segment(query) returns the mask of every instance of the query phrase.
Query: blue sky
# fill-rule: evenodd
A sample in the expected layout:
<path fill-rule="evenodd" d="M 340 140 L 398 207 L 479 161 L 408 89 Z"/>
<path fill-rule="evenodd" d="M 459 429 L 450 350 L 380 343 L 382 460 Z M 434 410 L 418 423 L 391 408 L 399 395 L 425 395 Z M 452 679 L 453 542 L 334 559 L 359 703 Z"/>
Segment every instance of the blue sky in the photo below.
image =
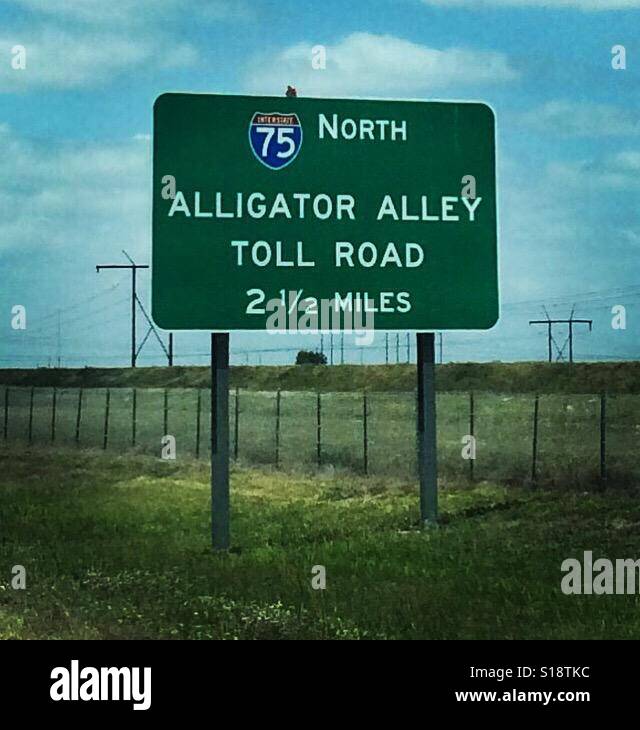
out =
<path fill-rule="evenodd" d="M 152 101 L 165 90 L 282 94 L 287 82 L 297 85 L 300 94 L 487 100 L 497 112 L 498 130 L 502 317 L 491 332 L 445 334 L 445 360 L 540 359 L 546 353 L 545 332 L 526 323 L 543 315 L 542 303 L 553 316 L 567 317 L 576 302 L 576 316 L 594 318 L 594 331 L 577 333 L 577 358 L 638 358 L 640 305 L 640 0 L 398 0 L 298 2 L 263 0 L 216 0 L 186 3 L 175 0 L 0 0 L 0 314 L 0 366 L 30 366 L 56 360 L 59 350 L 64 364 L 126 365 L 128 357 L 128 277 L 118 272 L 95 273 L 95 263 L 122 262 L 122 247 L 142 263 L 150 259 L 150 138 Z M 241 334 L 232 336 L 233 362 L 244 362 L 246 349 L 283 349 L 317 345 L 317 339 Z M 179 334 L 176 339 L 177 362 L 203 362 L 208 344 L 205 334 Z M 311 47 L 319 43 L 327 47 L 327 69 L 314 71 L 309 61 Z M 27 306 L 27 331 L 11 330 L 11 307 Z M 611 47 L 618 44 L 626 46 L 626 70 L 611 68 Z M 18 43 L 27 49 L 27 69 L 13 70 L 11 49 Z M 611 306 L 627 308 L 627 330 L 611 328 Z M 141 364 L 161 363 L 160 350 L 152 342 L 144 349 Z M 291 353 L 263 353 L 262 362 L 291 360 Z M 140 296 L 148 303 L 148 275 L 141 273 Z M 364 353 L 364 362 L 382 357 L 380 349 Z M 57 309 L 61 309 L 60 348 L 57 333 Z"/>

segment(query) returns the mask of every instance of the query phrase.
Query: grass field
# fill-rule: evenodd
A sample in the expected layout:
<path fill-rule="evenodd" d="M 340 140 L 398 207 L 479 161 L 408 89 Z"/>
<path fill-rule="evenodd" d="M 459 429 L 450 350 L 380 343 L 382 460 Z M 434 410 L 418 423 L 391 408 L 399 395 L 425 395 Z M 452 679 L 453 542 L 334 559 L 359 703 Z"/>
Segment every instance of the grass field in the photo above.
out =
<path fill-rule="evenodd" d="M 544 362 L 492 363 L 449 363 L 436 366 L 436 379 L 438 392 L 547 393 L 640 393 L 640 362 L 636 361 L 611 362 L 549 363 Z M 238 366 L 230 368 L 230 379 L 232 387 L 262 391 L 288 390 L 293 391 L 305 390 L 335 392 L 350 392 L 367 389 L 373 392 L 408 392 L 416 389 L 416 363 L 383 365 L 289 366 Z M 199 366 L 175 366 L 173 367 L 102 368 L 68 368 L 0 369 L 0 385 L 31 386 L 56 386 L 64 388 L 137 387 L 160 388 L 205 388 L 210 386 L 211 378 L 210 368 Z"/>
<path fill-rule="evenodd" d="M 640 556 L 640 507 L 636 490 L 526 490 L 493 484 L 442 491 L 442 526 L 420 533 L 415 483 L 401 480 L 324 475 L 315 478 L 239 468 L 232 473 L 232 554 L 210 553 L 208 472 L 204 464 L 60 449 L 14 448 L 0 452 L 0 638 L 479 638 L 637 638 L 640 634 L 640 601 L 638 595 L 566 596 L 560 592 L 561 562 L 591 549 L 596 557 L 624 558 Z M 10 588 L 11 568 L 18 563 L 27 570 L 27 590 Z M 327 590 L 312 590 L 311 569 L 322 564 L 327 570 Z"/>
<path fill-rule="evenodd" d="M 240 465 L 276 465 L 287 471 L 339 470 L 376 475 L 410 479 L 416 476 L 415 437 L 415 396 L 410 393 L 368 392 L 365 444 L 364 393 L 323 393 L 320 397 L 320 461 L 318 465 L 318 395 L 307 391 L 281 393 L 279 427 L 276 418 L 276 392 L 239 390 L 236 427 L 236 390 L 231 393 L 230 414 L 231 447 Z M 175 436 L 178 461 L 198 454 L 207 459 L 210 429 L 209 394 L 207 390 L 138 388 L 135 393 L 136 416 L 135 439 L 133 432 L 133 388 L 109 388 L 109 415 L 105 443 L 106 389 L 83 389 L 80 428 L 77 432 L 79 393 L 76 389 L 57 388 L 55 392 L 50 388 L 35 388 L 31 418 L 31 388 L 11 387 L 7 399 L 6 444 L 28 444 L 30 432 L 32 443 L 68 446 L 77 444 L 81 447 L 104 447 L 115 455 L 130 451 L 160 456 L 163 434 Z M 540 396 L 539 405 L 536 476 L 539 484 L 592 486 L 598 482 L 600 470 L 600 395 L 547 394 Z M 508 484 L 526 484 L 532 474 L 534 396 L 530 394 L 502 394 L 480 393 L 473 396 L 473 431 L 478 442 L 472 478 Z M 640 472 L 635 446 L 640 430 L 639 395 L 613 394 L 606 399 L 606 470 L 614 484 L 637 483 Z M 459 481 L 471 476 L 469 460 L 462 459 L 463 437 L 471 433 L 469 393 L 439 393 L 438 398 L 438 437 L 440 472 L 445 479 Z M 198 394 L 200 398 L 200 435 L 197 430 Z M 3 405 L 3 394 L 0 390 L 0 409 Z"/>

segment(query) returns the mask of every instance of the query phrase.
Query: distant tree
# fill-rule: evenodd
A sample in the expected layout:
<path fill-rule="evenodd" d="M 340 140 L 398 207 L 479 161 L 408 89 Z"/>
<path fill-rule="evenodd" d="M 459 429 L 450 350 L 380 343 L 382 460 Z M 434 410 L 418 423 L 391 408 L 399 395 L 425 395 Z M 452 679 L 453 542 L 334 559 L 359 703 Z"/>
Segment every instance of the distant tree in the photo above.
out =
<path fill-rule="evenodd" d="M 296 360 L 296 365 L 327 365 L 327 358 L 323 353 L 312 351 L 301 350 L 297 353 Z"/>

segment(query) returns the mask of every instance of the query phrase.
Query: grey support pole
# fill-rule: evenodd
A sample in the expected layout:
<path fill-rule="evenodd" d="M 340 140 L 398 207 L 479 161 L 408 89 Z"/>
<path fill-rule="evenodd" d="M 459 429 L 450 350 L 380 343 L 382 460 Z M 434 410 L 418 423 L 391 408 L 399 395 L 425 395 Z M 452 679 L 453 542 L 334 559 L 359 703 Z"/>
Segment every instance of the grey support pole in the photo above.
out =
<path fill-rule="evenodd" d="M 417 431 L 421 521 L 424 526 L 436 525 L 438 516 L 436 425 L 435 370 L 435 339 L 433 333 L 417 333 Z"/>
<path fill-rule="evenodd" d="M 212 333 L 211 338 L 211 485 L 212 511 L 212 541 L 214 550 L 228 550 L 230 545 L 229 516 L 229 333 Z"/>

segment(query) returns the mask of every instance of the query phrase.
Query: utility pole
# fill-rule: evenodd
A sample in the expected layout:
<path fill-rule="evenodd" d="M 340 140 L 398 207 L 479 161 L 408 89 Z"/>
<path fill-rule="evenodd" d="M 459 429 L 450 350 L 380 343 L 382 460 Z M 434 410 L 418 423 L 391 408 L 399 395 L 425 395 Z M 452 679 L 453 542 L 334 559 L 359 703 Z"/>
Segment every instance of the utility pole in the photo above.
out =
<path fill-rule="evenodd" d="M 129 264 L 119 264 L 97 265 L 95 271 L 99 273 L 103 269 L 129 269 L 132 275 L 131 314 L 131 368 L 136 367 L 137 352 L 136 351 L 136 304 L 137 300 L 136 285 L 136 275 L 138 269 L 148 269 L 149 265 L 137 265 L 123 249 L 124 254 L 130 262 Z"/>
<path fill-rule="evenodd" d="M 95 269 L 98 273 L 103 269 L 129 269 L 131 272 L 131 367 L 135 368 L 139 353 L 152 332 L 158 341 L 166 357 L 170 368 L 173 364 L 173 332 L 169 332 L 169 349 L 167 349 L 145 309 L 142 305 L 136 289 L 138 269 L 149 269 L 149 264 L 137 264 L 123 248 L 122 252 L 130 262 L 127 264 L 98 264 Z M 148 323 L 149 328 L 138 348 L 136 348 L 136 304 L 137 304 Z"/>
<path fill-rule="evenodd" d="M 96 273 L 103 269 L 127 269 L 131 271 L 132 277 L 131 302 L 131 368 L 136 367 L 136 363 L 139 353 L 146 342 L 150 334 L 154 334 L 167 359 L 169 366 L 173 366 L 173 333 L 169 333 L 169 350 L 164 344 L 138 296 L 136 287 L 137 281 L 137 269 L 149 269 L 148 265 L 137 265 L 124 249 L 122 252 L 130 262 L 129 264 L 118 264 L 96 265 Z M 139 347 L 136 348 L 136 303 L 140 309 L 149 326 L 149 328 Z"/>
<path fill-rule="evenodd" d="M 569 347 L 569 362 L 573 364 L 573 328 L 574 324 L 587 324 L 591 333 L 592 329 L 592 320 L 588 319 L 578 319 L 574 318 L 575 305 L 568 319 L 551 319 L 545 307 L 544 308 L 546 319 L 542 320 L 533 320 L 529 321 L 529 325 L 545 325 L 547 328 L 548 350 L 548 362 L 552 362 L 553 356 L 552 345 L 555 345 L 557 353 L 557 359 L 560 360 L 563 356 L 564 348 L 568 341 Z M 553 324 L 568 325 L 568 338 L 560 348 L 553 337 Z"/>
<path fill-rule="evenodd" d="M 570 362 L 573 363 L 573 324 L 577 322 L 580 323 L 587 323 L 589 327 L 590 332 L 592 328 L 592 320 L 575 320 L 573 316 L 575 309 L 575 304 L 571 312 L 568 323 L 569 327 L 569 354 Z"/>
<path fill-rule="evenodd" d="M 439 333 L 438 333 L 439 355 L 439 364 L 443 364 L 443 333 L 441 332 Z"/>

